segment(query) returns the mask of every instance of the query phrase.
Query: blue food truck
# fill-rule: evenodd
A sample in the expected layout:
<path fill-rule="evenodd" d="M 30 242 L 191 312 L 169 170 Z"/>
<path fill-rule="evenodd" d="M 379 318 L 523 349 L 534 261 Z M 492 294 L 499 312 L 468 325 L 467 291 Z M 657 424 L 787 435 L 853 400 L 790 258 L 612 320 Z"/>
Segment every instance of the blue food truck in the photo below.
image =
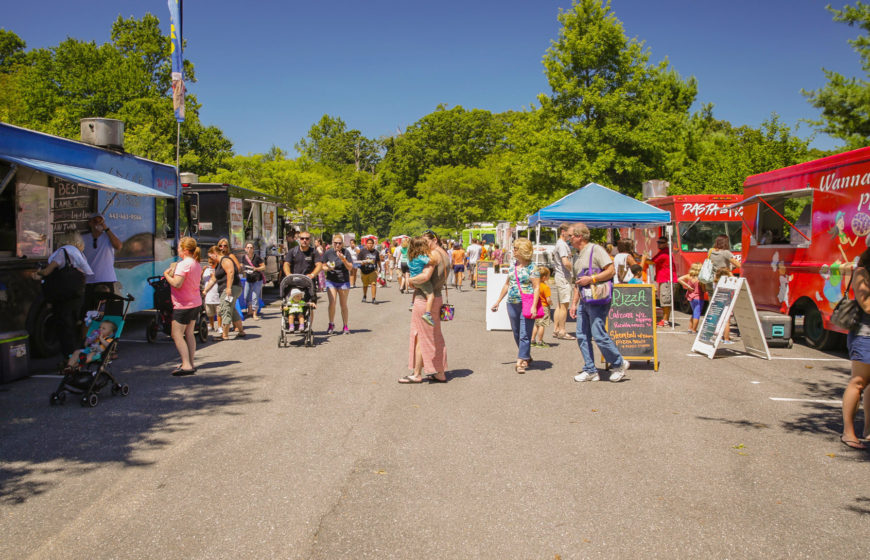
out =
<path fill-rule="evenodd" d="M 116 291 L 135 296 L 130 312 L 152 308 L 153 293 L 145 278 L 162 273 L 174 259 L 177 188 L 177 173 L 174 167 L 124 153 L 121 146 L 101 147 L 0 123 L 0 333 L 26 330 L 29 335 L 31 353 L 48 357 L 60 351 L 51 331 L 51 307 L 42 300 L 40 283 L 31 278 L 32 272 L 45 263 L 56 247 L 56 237 L 63 232 L 87 230 L 88 214 L 99 211 L 123 245 L 115 254 L 115 267 L 118 280 Z"/>

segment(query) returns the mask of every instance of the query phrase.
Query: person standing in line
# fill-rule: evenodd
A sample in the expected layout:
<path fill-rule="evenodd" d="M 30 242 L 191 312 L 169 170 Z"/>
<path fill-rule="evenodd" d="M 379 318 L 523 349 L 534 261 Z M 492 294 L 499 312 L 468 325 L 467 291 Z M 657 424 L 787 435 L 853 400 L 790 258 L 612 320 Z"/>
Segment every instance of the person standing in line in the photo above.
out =
<path fill-rule="evenodd" d="M 239 269 L 232 258 L 224 254 L 220 247 L 216 245 L 209 248 L 208 253 L 209 257 L 218 263 L 215 269 L 215 273 L 209 281 L 203 288 L 203 295 L 207 294 L 213 285 L 217 284 L 220 296 L 219 312 L 221 320 L 222 340 L 229 340 L 229 332 L 230 324 L 234 326 L 237 333 L 236 338 L 245 338 L 246 334 L 243 327 L 241 315 L 235 305 L 236 300 L 240 295 L 242 291 L 239 275 Z"/>
<path fill-rule="evenodd" d="M 114 293 L 117 279 L 114 266 L 115 258 L 115 251 L 122 249 L 122 242 L 111 230 L 100 213 L 92 213 L 88 220 L 88 227 L 89 231 L 81 236 L 84 247 L 82 251 L 93 273 L 87 276 L 86 280 L 82 311 L 95 309 L 100 293 Z"/>
<path fill-rule="evenodd" d="M 440 313 L 434 313 L 432 326 L 427 325 L 422 318 L 426 307 L 426 300 L 422 292 L 414 291 L 410 329 L 409 352 L 409 369 L 413 372 L 397 380 L 402 384 L 420 384 L 426 379 L 434 383 L 447 383 L 447 357 L 446 344 L 441 330 Z M 438 236 L 429 230 L 423 234 L 430 244 L 430 260 L 420 275 L 410 278 L 410 284 L 431 281 L 434 295 L 433 309 L 440 309 L 443 301 L 442 290 L 446 290 L 445 285 L 448 273 L 448 264 L 445 251 L 439 247 Z M 423 377 L 424 370 L 433 371 L 433 374 Z"/>
<path fill-rule="evenodd" d="M 265 269 L 265 264 L 259 254 L 255 252 L 253 243 L 249 242 L 245 244 L 245 254 L 242 256 L 245 262 L 244 269 L 246 282 L 243 293 L 243 301 L 247 310 L 248 315 L 253 317 L 256 320 L 260 320 L 262 316 L 260 311 L 262 307 L 262 290 L 264 279 L 263 272 Z"/>
<path fill-rule="evenodd" d="M 843 431 L 840 439 L 843 444 L 853 449 L 868 450 L 867 442 L 870 437 L 870 386 L 870 271 L 870 248 L 861 254 L 853 271 L 852 286 L 855 300 L 861 310 L 858 323 L 847 335 L 847 345 L 851 362 L 851 377 L 844 391 L 842 399 Z M 859 441 L 854 425 L 859 403 L 863 397 L 864 415 L 863 441 Z"/>
<path fill-rule="evenodd" d="M 725 268 L 730 272 L 740 267 L 740 262 L 736 259 L 734 255 L 730 250 L 730 242 L 727 235 L 722 234 L 716 237 L 713 247 L 708 252 L 708 256 L 713 266 L 714 271 Z M 708 291 L 713 292 L 714 285 L 704 286 Z"/>
<path fill-rule="evenodd" d="M 638 264 L 633 255 L 633 241 L 629 239 L 620 239 L 617 244 L 617 253 L 613 258 L 615 270 L 615 276 L 614 281 L 619 284 L 629 283 L 634 276 L 632 270 L 632 265 Z"/>
<path fill-rule="evenodd" d="M 501 267 L 503 263 L 504 255 L 504 251 L 501 249 L 500 244 L 496 243 L 494 246 L 492 258 L 494 270 L 497 274 L 501 272 Z"/>
<path fill-rule="evenodd" d="M 688 273 L 678 278 L 678 282 L 685 290 L 686 294 L 686 298 L 690 305 L 692 311 L 692 315 L 690 321 L 689 334 L 697 334 L 703 300 L 701 283 L 698 277 L 701 269 L 701 263 L 693 263 Z"/>
<path fill-rule="evenodd" d="M 517 374 L 524 374 L 529 364 L 532 360 L 530 353 L 531 341 L 535 318 L 523 315 L 522 294 L 533 294 L 532 310 L 537 309 L 537 303 L 540 297 L 540 285 L 538 268 L 532 263 L 533 255 L 533 246 L 531 241 L 526 238 L 519 238 L 514 242 L 513 249 L 514 261 L 510 266 L 506 280 L 496 301 L 491 308 L 492 312 L 497 312 L 502 300 L 507 296 L 508 300 L 507 309 L 515 342 L 518 348 L 515 370 Z"/>
<path fill-rule="evenodd" d="M 219 262 L 214 258 L 217 256 L 210 253 L 206 256 L 208 261 L 207 267 L 203 271 L 202 280 L 205 285 L 213 286 L 205 293 L 204 298 L 205 311 L 209 321 L 209 329 L 216 334 L 221 330 L 221 319 L 218 310 L 220 302 L 220 296 L 217 285 L 209 282 L 215 273 L 215 268 Z M 215 319 L 217 319 L 217 325 L 215 325 Z"/>
<path fill-rule="evenodd" d="M 362 278 L 363 292 L 362 301 L 364 304 L 367 300 L 367 293 L 370 286 L 371 288 L 372 297 L 371 302 L 376 305 L 377 278 L 380 265 L 380 253 L 376 250 L 374 239 L 370 237 L 367 238 L 364 247 L 358 252 L 358 260 L 360 264 L 360 270 Z"/>
<path fill-rule="evenodd" d="M 612 383 L 623 380 L 630 365 L 621 355 L 606 329 L 606 321 L 610 308 L 610 302 L 602 303 L 593 303 L 595 286 L 611 281 L 615 273 L 612 259 L 603 247 L 590 241 L 590 231 L 584 223 L 576 223 L 572 228 L 572 244 L 578 255 L 573 259 L 574 282 L 575 286 L 569 313 L 572 318 L 576 318 L 576 337 L 584 363 L 583 370 L 573 378 L 578 382 L 599 381 L 599 376 L 594 359 L 593 339 L 598 346 L 605 361 L 614 367 L 609 379 Z"/>
<path fill-rule="evenodd" d="M 341 235 L 334 235 L 332 245 L 324 255 L 324 268 L 326 272 L 326 284 L 328 300 L 328 323 L 327 334 L 334 334 L 334 324 L 336 300 L 339 302 L 343 324 L 343 334 L 350 334 L 348 323 L 349 313 L 347 301 L 350 287 L 350 275 L 353 265 L 350 250 L 343 247 L 343 239 Z"/>
<path fill-rule="evenodd" d="M 556 304 L 553 322 L 553 336 L 558 339 L 565 340 L 573 340 L 574 336 L 567 333 L 566 326 L 569 308 L 573 294 L 571 248 L 569 244 L 571 240 L 571 223 L 561 223 L 558 229 L 559 236 L 553 253 L 555 264 L 554 270 L 555 296 L 554 300 Z"/>
<path fill-rule="evenodd" d="M 410 238 L 406 237 L 401 240 L 399 263 L 400 263 L 400 269 L 401 277 L 400 284 L 401 288 L 399 292 L 404 293 L 411 290 L 409 279 L 409 264 L 408 253 L 410 241 Z"/>
<path fill-rule="evenodd" d="M 473 239 L 467 250 L 466 254 L 468 266 L 468 273 L 472 289 L 477 289 L 477 266 L 481 256 L 482 250 L 479 239 Z"/>
<path fill-rule="evenodd" d="M 181 364 L 170 373 L 174 376 L 194 375 L 196 369 L 194 361 L 196 346 L 194 330 L 203 303 L 201 289 L 202 269 L 200 263 L 200 251 L 195 240 L 189 237 L 184 237 L 179 241 L 178 250 L 180 261 L 172 264 L 163 274 L 170 286 L 173 311 L 171 335 L 181 358 Z"/>
<path fill-rule="evenodd" d="M 64 362 L 74 351 L 78 349 L 81 338 L 78 325 L 82 316 L 81 309 L 84 290 L 80 290 L 76 297 L 59 301 L 49 301 L 54 315 L 54 333 L 59 343 Z M 39 281 L 52 274 L 58 269 L 63 269 L 68 265 L 78 270 L 82 275 L 77 275 L 80 281 L 94 274 L 83 253 L 84 244 L 81 235 L 77 232 L 68 232 L 58 236 L 57 241 L 58 248 L 50 255 L 46 267 L 33 273 L 31 279 Z"/>
<path fill-rule="evenodd" d="M 461 244 L 458 240 L 454 245 L 452 253 L 452 267 L 454 276 L 454 280 L 453 284 L 455 288 L 461 292 L 462 290 L 462 283 L 464 274 L 466 269 L 465 265 L 466 259 L 466 255 Z"/>
<path fill-rule="evenodd" d="M 663 319 L 656 325 L 660 327 L 666 327 L 670 325 L 669 321 L 672 307 L 673 281 L 671 266 L 671 261 L 668 246 L 668 238 L 663 236 L 658 238 L 657 244 L 658 248 L 658 252 L 649 260 L 645 255 L 641 264 L 643 268 L 650 261 L 655 267 L 655 280 L 657 287 L 660 302 L 663 309 Z"/>

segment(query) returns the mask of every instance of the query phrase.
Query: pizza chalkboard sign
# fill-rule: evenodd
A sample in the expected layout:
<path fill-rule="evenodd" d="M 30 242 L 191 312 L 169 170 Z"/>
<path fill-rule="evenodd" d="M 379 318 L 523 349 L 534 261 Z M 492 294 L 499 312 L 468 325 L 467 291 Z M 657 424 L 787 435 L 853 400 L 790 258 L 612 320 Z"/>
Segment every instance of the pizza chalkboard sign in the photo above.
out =
<path fill-rule="evenodd" d="M 87 223 L 94 204 L 96 191 L 92 189 L 75 183 L 52 177 L 50 186 L 54 189 L 53 214 L 53 232 L 54 242 L 53 247 L 57 247 L 56 239 L 58 235 L 72 231 L 84 232 L 88 229 Z"/>
<path fill-rule="evenodd" d="M 656 327 L 655 286 L 651 284 L 616 284 L 613 289 L 613 296 L 607 322 L 607 330 L 623 357 L 630 360 L 645 360 L 653 362 L 654 370 L 658 370 Z"/>

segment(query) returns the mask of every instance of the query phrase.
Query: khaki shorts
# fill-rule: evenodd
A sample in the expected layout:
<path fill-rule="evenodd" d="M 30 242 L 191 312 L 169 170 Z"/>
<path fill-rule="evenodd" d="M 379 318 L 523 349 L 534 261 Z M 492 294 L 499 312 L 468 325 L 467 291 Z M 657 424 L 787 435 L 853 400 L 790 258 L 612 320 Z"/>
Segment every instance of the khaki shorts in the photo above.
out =
<path fill-rule="evenodd" d="M 227 302 L 224 293 L 221 294 L 221 301 L 219 309 L 219 314 L 223 325 L 228 327 L 231 323 L 243 320 L 235 306 L 235 303 L 241 293 L 241 286 L 232 286 L 231 291 L 233 298 L 233 302 Z"/>
<path fill-rule="evenodd" d="M 374 271 L 370 273 L 362 273 L 361 277 L 362 281 L 363 287 L 366 287 L 370 285 L 375 283 L 377 279 L 377 271 Z"/>
<path fill-rule="evenodd" d="M 663 306 L 671 306 L 672 304 L 671 296 L 672 294 L 673 283 L 667 282 L 662 282 L 658 284 L 658 291 L 660 303 Z"/>
<path fill-rule="evenodd" d="M 218 313 L 219 304 L 212 304 L 206 303 L 205 308 L 206 314 L 210 319 L 216 317 Z"/>
<path fill-rule="evenodd" d="M 545 314 L 543 318 L 535 319 L 535 325 L 542 327 L 547 327 L 551 325 L 550 309 L 549 307 L 544 307 Z"/>
<path fill-rule="evenodd" d="M 554 302 L 554 304 L 561 305 L 565 304 L 570 305 L 573 294 L 573 288 L 569 281 L 561 278 L 555 278 L 555 286 L 552 291 Z"/>

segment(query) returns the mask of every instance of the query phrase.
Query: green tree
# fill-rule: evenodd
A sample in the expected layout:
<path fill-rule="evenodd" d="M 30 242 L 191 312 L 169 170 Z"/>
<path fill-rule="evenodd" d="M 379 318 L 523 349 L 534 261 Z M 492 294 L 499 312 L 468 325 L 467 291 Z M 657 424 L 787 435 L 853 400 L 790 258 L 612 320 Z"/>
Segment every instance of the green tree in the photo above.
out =
<path fill-rule="evenodd" d="M 4 73 L 8 72 L 16 65 L 24 61 L 26 42 L 13 32 L 0 28 L 0 73 Z"/>
<path fill-rule="evenodd" d="M 817 90 L 802 92 L 813 106 L 821 111 L 821 119 L 808 121 L 821 131 L 846 142 L 845 149 L 853 149 L 867 146 L 870 142 L 870 83 L 866 79 L 857 77 L 847 78 L 836 72 L 823 69 L 828 81 L 824 87 Z M 858 26 L 864 33 L 849 42 L 860 57 L 865 78 L 870 71 L 870 5 L 857 1 L 854 6 L 846 5 L 841 10 L 835 9 L 828 5 L 827 9 L 834 14 L 834 21 L 843 22 L 851 26 Z"/>
<path fill-rule="evenodd" d="M 372 172 L 380 159 L 379 155 L 380 147 L 377 142 L 366 138 L 357 130 L 347 130 L 347 124 L 339 117 L 334 117 L 324 114 L 321 119 L 310 128 L 307 136 L 299 141 L 295 146 L 298 152 L 318 163 L 339 171 L 351 165 L 357 171 L 365 170 Z"/>
<path fill-rule="evenodd" d="M 697 87 L 694 78 L 684 80 L 664 61 L 656 65 L 649 62 L 650 55 L 637 40 L 626 37 L 621 23 L 610 10 L 610 2 L 603 3 L 599 0 L 576 0 L 570 9 L 559 14 L 562 25 L 559 36 L 544 56 L 544 64 L 552 94 L 538 97 L 543 110 L 542 123 L 551 127 L 540 157 L 546 160 L 555 156 L 563 156 L 565 169 L 559 178 L 569 184 L 572 190 L 590 181 L 595 181 L 633 195 L 638 193 L 643 180 L 660 175 L 666 171 L 669 156 L 682 150 L 681 134 L 689 117 L 688 110 L 695 98 Z"/>

